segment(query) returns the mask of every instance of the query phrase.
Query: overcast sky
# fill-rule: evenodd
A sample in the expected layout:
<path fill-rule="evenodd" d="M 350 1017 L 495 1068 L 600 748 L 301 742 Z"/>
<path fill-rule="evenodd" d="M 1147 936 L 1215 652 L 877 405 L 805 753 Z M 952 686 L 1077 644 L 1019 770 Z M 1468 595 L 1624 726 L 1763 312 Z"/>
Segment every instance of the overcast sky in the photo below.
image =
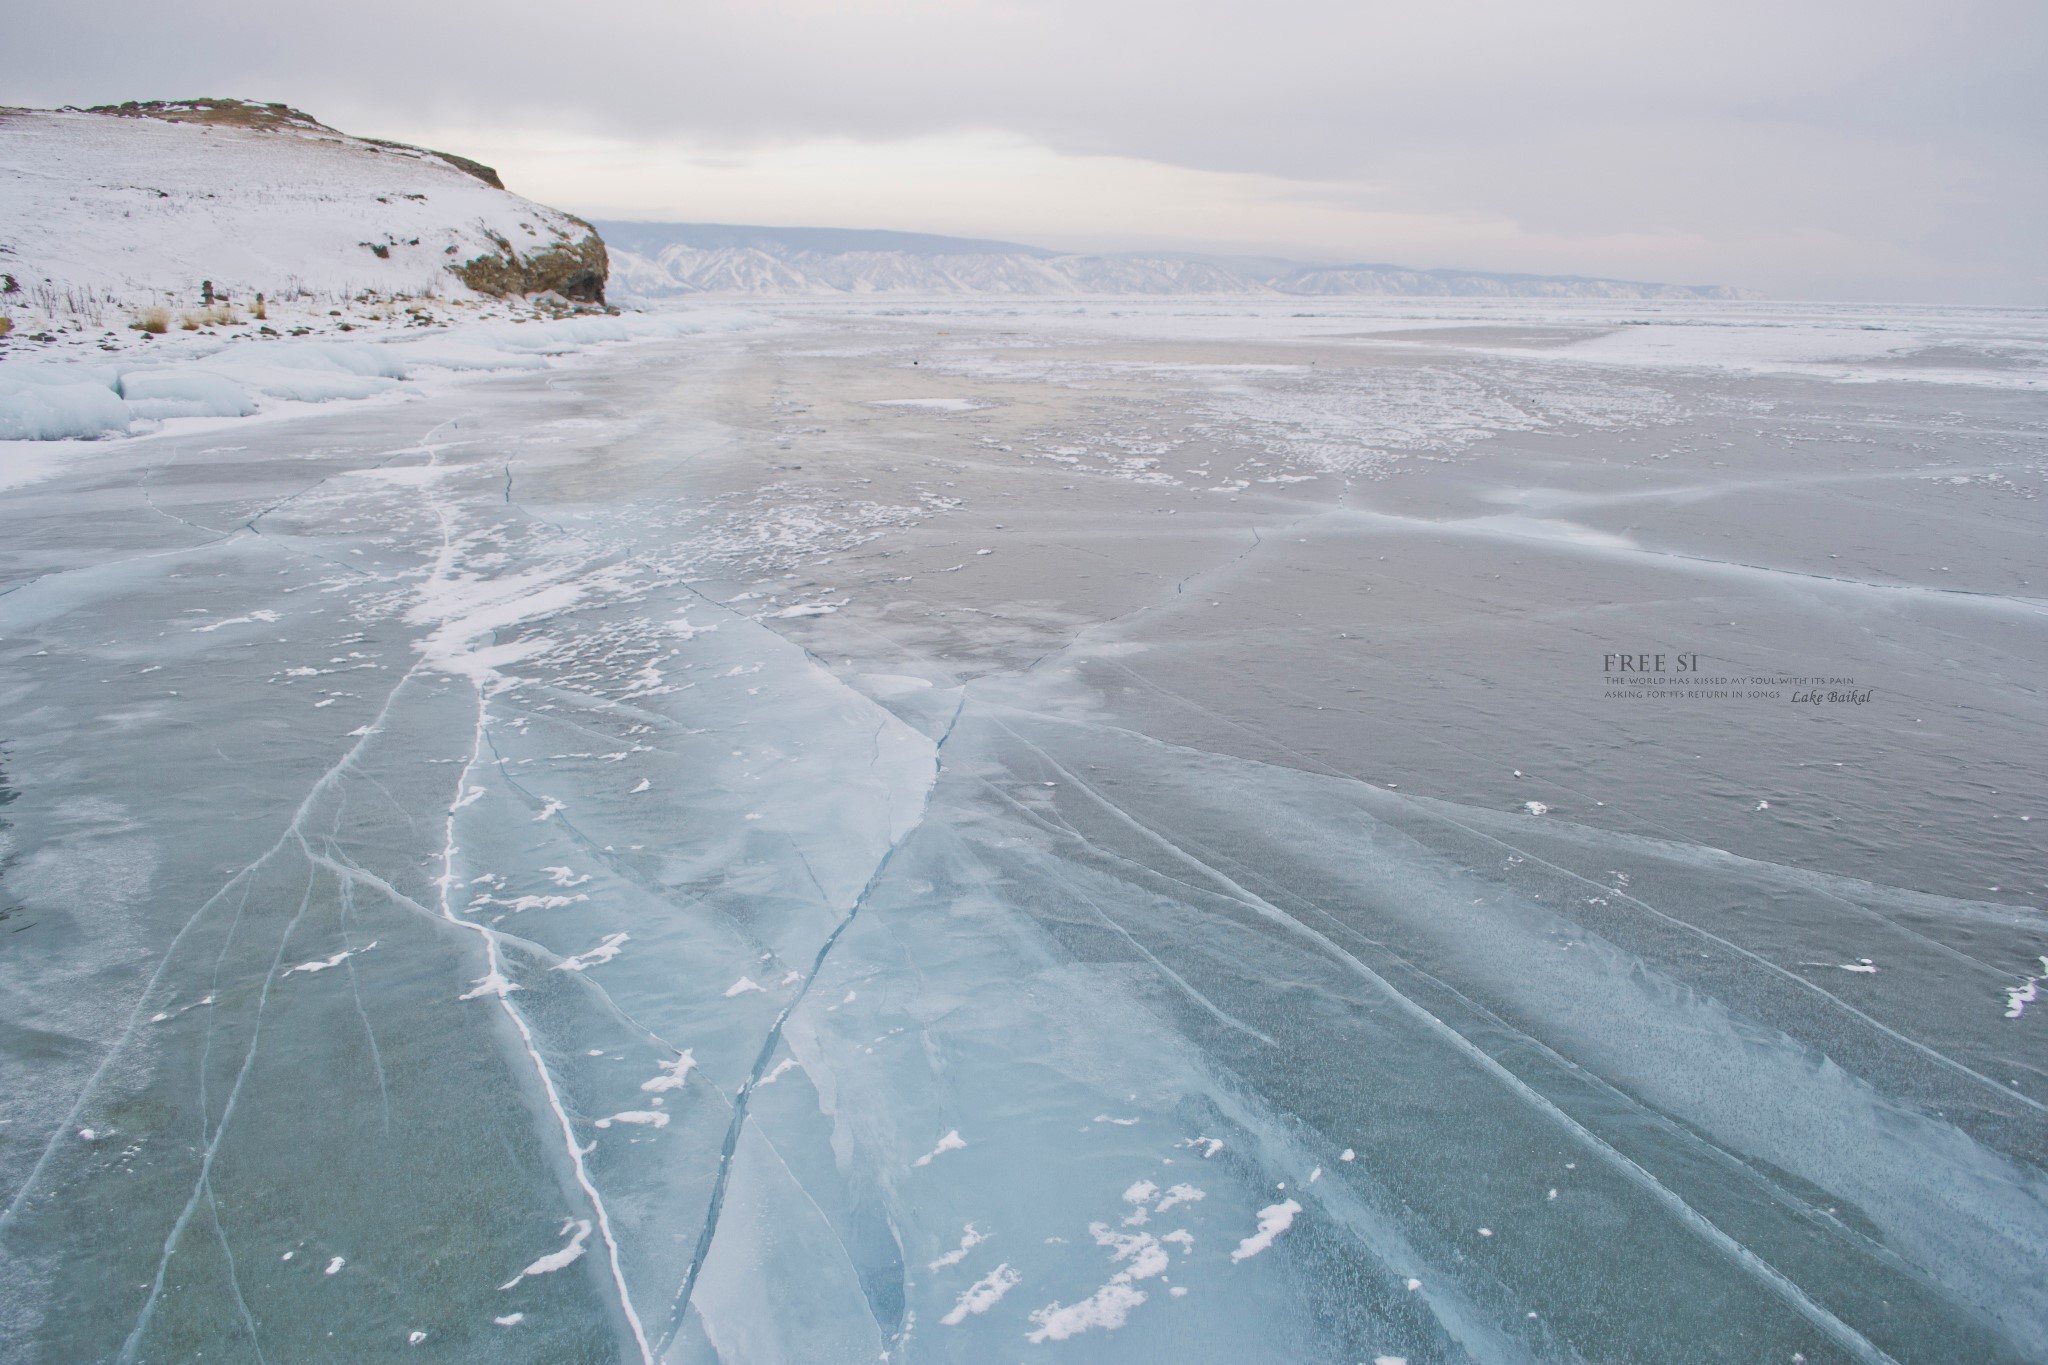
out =
<path fill-rule="evenodd" d="M 1160 247 L 1731 284 L 1783 296 L 2048 304 L 2048 4 L 2041 0 L 1406 0 L 533 0 L 281 3 L 277 0 L 0 0 L 8 56 L 0 103 L 43 105 L 226 94 L 291 103 L 344 130 L 426 144 L 492 162 L 518 192 L 593 217 L 906 229 L 993 236 L 1079 250 Z"/>

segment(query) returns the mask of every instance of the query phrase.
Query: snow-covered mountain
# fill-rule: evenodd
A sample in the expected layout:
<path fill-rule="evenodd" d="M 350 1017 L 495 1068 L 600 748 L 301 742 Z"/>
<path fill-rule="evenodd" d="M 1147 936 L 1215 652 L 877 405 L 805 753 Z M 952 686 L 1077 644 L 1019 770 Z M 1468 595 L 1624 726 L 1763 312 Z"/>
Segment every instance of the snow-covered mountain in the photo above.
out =
<path fill-rule="evenodd" d="M 461 157 L 343 134 L 292 108 L 233 100 L 194 100 L 63 110 L 0 109 L 0 312 L 62 318 L 97 311 L 114 316 L 152 305 L 186 308 L 222 296 L 243 305 L 262 292 L 272 301 L 344 301 L 368 293 L 386 298 L 556 291 L 586 301 L 601 301 L 607 263 L 602 239 L 581 219 L 507 192 L 491 169 Z"/>
<path fill-rule="evenodd" d="M 1359 295 L 1651 299 L 1735 298 L 1740 293 L 1724 286 L 1688 286 L 1569 276 L 1510 274 L 1372 264 L 1325 266 L 1265 258 L 1221 257 L 1162 252 L 1103 255 L 1064 254 L 1015 243 L 893 232 L 600 221 L 599 225 L 610 245 L 614 283 L 621 296 L 650 299 L 702 293 L 809 295 L 889 293 L 1071 295 Z"/>

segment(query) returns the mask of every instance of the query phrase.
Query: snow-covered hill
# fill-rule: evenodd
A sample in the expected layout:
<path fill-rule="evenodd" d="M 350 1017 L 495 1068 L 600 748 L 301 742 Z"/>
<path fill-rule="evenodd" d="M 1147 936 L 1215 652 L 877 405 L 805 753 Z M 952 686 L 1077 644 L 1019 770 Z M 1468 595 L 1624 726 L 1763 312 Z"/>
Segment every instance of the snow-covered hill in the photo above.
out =
<path fill-rule="evenodd" d="M 1722 286 L 1687 286 L 1579 277 L 1416 269 L 1380 264 L 1317 266 L 1281 260 L 1158 253 L 1103 255 L 1062 254 L 1020 244 L 898 233 L 684 224 L 602 222 L 619 294 L 643 300 L 700 293 L 807 295 L 888 293 L 1070 295 L 1349 295 L 1650 299 L 1740 298 L 1739 292 Z"/>
<path fill-rule="evenodd" d="M 16 332 L 94 323 L 118 331 L 151 305 L 177 310 L 199 307 L 208 293 L 246 308 L 262 292 L 271 306 L 342 304 L 350 300 L 521 294 L 551 289 L 576 299 L 601 302 L 607 263 L 602 240 L 585 221 L 506 192 L 491 169 L 452 155 L 345 135 L 287 107 L 228 100 L 197 100 L 85 110 L 0 109 L 0 313 L 13 316 Z"/>

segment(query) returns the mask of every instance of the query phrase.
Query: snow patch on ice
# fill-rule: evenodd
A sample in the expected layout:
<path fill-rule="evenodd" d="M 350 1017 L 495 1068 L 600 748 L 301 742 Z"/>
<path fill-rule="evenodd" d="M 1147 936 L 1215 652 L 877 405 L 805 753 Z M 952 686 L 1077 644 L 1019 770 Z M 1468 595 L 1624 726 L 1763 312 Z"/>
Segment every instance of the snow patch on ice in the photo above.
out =
<path fill-rule="evenodd" d="M 1021 1281 L 1021 1275 L 1004 1262 L 963 1292 L 957 1300 L 955 1306 L 940 1319 L 942 1325 L 959 1326 L 971 1314 L 981 1314 L 987 1312 Z"/>
<path fill-rule="evenodd" d="M 928 1269 L 935 1272 L 941 1269 L 957 1264 L 964 1259 L 971 1249 L 987 1240 L 987 1235 L 979 1231 L 973 1224 L 964 1225 L 962 1238 L 957 1248 L 940 1256 L 928 1264 Z"/>
<path fill-rule="evenodd" d="M 1134 1282 L 1160 1275 L 1170 1267 L 1170 1258 L 1158 1239 L 1148 1234 L 1120 1234 L 1100 1222 L 1089 1225 L 1097 1245 L 1113 1248 L 1112 1262 L 1128 1264 L 1086 1300 L 1065 1307 L 1056 1302 L 1029 1315 L 1038 1328 L 1026 1336 L 1032 1344 L 1064 1340 L 1091 1329 L 1114 1330 L 1124 1326 L 1130 1311 L 1147 1301 L 1147 1294 L 1133 1287 Z"/>
<path fill-rule="evenodd" d="M 2048 979 L 2048 956 L 2043 956 L 2038 959 L 2042 963 L 2043 972 L 2042 976 L 2028 976 L 2021 986 L 2006 988 L 2007 1006 L 2004 1017 L 2010 1019 L 2017 1019 L 2022 1017 L 2028 1004 L 2034 1003 L 2038 997 L 2038 989 L 2041 982 Z"/>
<path fill-rule="evenodd" d="M 950 412 L 962 412 L 980 410 L 991 405 L 960 398 L 937 397 L 933 398 L 912 398 L 871 400 L 871 406 L 903 408 Z"/>
<path fill-rule="evenodd" d="M 282 974 L 286 976 L 297 973 L 315 974 L 335 967 L 353 956 L 369 951 L 377 946 L 376 940 L 360 948 L 338 952 L 325 959 L 310 961 L 289 968 Z"/>
<path fill-rule="evenodd" d="M 957 1130 L 951 1130 L 940 1138 L 933 1150 L 914 1160 L 913 1166 L 921 1168 L 930 1165 L 935 1158 L 947 1152 L 964 1149 L 968 1145 L 960 1136 Z"/>
<path fill-rule="evenodd" d="M 658 1069 L 662 1074 L 643 1082 L 639 1088 L 644 1092 L 655 1093 L 683 1089 L 687 1076 L 696 1065 L 692 1049 L 683 1049 L 675 1060 L 657 1063 Z"/>
<path fill-rule="evenodd" d="M 605 935 L 597 946 L 583 953 L 567 958 L 552 969 L 563 971 L 584 971 L 594 966 L 609 962 L 622 951 L 622 946 L 629 938 L 628 934 L 620 932 Z"/>
<path fill-rule="evenodd" d="M 510 993 L 524 988 L 506 978 L 500 970 L 495 969 L 473 982 L 473 989 L 458 997 L 462 1002 L 489 996 L 501 999 Z"/>
<path fill-rule="evenodd" d="M 1260 1209 L 1258 1229 L 1254 1234 L 1242 1240 L 1230 1256 L 1233 1263 L 1241 1262 L 1270 1248 L 1276 1238 L 1290 1228 L 1296 1216 L 1302 1212 L 1302 1206 L 1294 1200 L 1289 1200 Z"/>
<path fill-rule="evenodd" d="M 570 1237 L 568 1243 L 556 1251 L 538 1258 L 500 1287 L 500 1292 L 514 1288 L 522 1279 L 556 1272 L 565 1268 L 585 1255 L 587 1241 L 593 1229 L 590 1220 L 571 1219 L 564 1222 L 560 1234 Z"/>

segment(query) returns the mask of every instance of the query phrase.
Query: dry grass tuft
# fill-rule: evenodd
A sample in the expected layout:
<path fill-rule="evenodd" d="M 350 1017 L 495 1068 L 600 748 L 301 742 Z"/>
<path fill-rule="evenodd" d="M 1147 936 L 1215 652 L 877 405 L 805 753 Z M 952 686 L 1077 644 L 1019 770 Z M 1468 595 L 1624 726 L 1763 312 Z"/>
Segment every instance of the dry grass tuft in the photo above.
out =
<path fill-rule="evenodd" d="M 130 324 L 131 329 L 156 334 L 163 334 L 169 329 L 170 315 L 168 309 L 161 307 L 152 307 L 141 310 L 135 321 Z"/>
<path fill-rule="evenodd" d="M 182 314 L 181 329 L 188 331 L 194 331 L 206 326 L 237 324 L 240 320 L 232 308 L 223 303 L 199 310 Z"/>

